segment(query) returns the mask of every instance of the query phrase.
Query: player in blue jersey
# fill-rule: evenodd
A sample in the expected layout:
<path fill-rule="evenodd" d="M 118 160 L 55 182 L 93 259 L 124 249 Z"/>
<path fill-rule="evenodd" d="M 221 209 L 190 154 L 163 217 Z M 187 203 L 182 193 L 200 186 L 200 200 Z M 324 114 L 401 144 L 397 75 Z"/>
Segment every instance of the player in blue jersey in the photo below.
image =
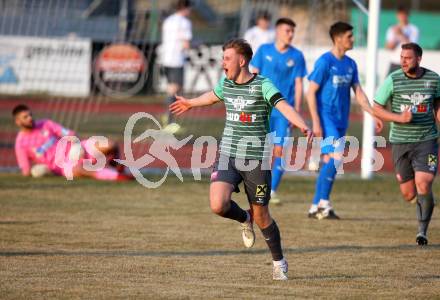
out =
<path fill-rule="evenodd" d="M 350 104 L 350 88 L 354 91 L 356 100 L 364 110 L 373 115 L 373 111 L 365 94 L 360 86 L 356 62 L 345 54 L 353 48 L 353 27 L 349 24 L 342 22 L 337 22 L 331 26 L 329 33 L 333 43 L 332 49 L 324 54 L 316 61 L 314 69 L 308 78 L 310 82 L 307 97 L 310 112 L 313 123 L 313 131 L 316 136 L 323 137 L 321 148 L 321 165 L 316 184 L 314 199 L 308 215 L 312 218 L 325 219 L 340 219 L 335 213 L 330 202 L 330 195 L 339 165 L 340 166 L 345 145 L 344 139 L 349 122 Z M 380 120 L 376 120 L 376 130 L 380 131 L 383 125 Z"/>
<path fill-rule="evenodd" d="M 276 23 L 276 37 L 274 43 L 262 44 L 251 61 L 252 71 L 260 74 L 270 79 L 278 89 L 291 106 L 295 107 L 296 111 L 300 112 L 303 93 L 303 78 L 306 74 L 306 66 L 303 53 L 291 45 L 294 36 L 294 32 L 296 25 L 294 21 L 288 18 L 279 18 Z M 282 156 L 284 140 L 285 137 L 289 136 L 289 121 L 274 107 L 270 117 L 270 130 L 275 133 L 273 157 L 274 156 L 272 169 L 271 198 L 271 203 L 276 204 L 281 202 L 276 192 L 284 172 Z"/>

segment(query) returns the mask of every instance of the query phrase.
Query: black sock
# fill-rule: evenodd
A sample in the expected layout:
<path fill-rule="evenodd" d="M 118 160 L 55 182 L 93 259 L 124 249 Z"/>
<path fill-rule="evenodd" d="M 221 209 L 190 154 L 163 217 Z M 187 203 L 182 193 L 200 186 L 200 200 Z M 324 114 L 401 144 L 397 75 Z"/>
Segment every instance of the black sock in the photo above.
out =
<path fill-rule="evenodd" d="M 434 207 L 434 201 L 432 193 L 429 194 L 425 195 L 418 194 L 417 197 L 417 203 L 416 207 L 417 217 L 419 224 L 419 233 L 423 233 L 425 236 L 430 222 Z"/>
<path fill-rule="evenodd" d="M 238 206 L 239 205 L 232 200 L 230 200 L 230 206 L 229 210 L 223 213 L 222 216 L 222 217 L 227 218 L 238 221 L 238 222 L 242 223 L 246 221 L 247 219 L 247 212 Z"/>
<path fill-rule="evenodd" d="M 167 105 L 168 106 L 174 102 L 175 102 L 176 99 L 174 95 L 171 95 L 167 97 L 166 101 Z M 167 121 L 168 123 L 172 123 L 173 121 L 173 115 L 169 110 L 167 106 L 168 116 L 168 120 Z"/>
<path fill-rule="evenodd" d="M 267 227 L 268 228 L 261 229 L 262 232 L 268 246 L 270 250 L 274 261 L 279 261 L 283 259 L 283 255 L 281 246 L 281 242 L 280 231 L 274 219 L 272 223 L 272 224 Z"/>

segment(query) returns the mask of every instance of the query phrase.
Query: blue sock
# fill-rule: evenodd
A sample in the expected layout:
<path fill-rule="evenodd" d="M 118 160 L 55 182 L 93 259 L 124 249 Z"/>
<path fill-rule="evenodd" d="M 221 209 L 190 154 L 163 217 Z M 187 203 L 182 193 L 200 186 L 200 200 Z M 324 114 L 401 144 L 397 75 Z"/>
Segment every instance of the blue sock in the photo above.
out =
<path fill-rule="evenodd" d="M 312 204 L 319 205 L 320 199 L 324 199 L 329 200 L 330 195 L 335 177 L 336 177 L 337 169 L 335 168 L 340 161 L 336 161 L 336 166 L 334 158 L 330 158 L 329 163 L 323 163 L 321 166 L 318 178 L 317 179 L 315 187 L 315 193 Z"/>
<path fill-rule="evenodd" d="M 281 181 L 282 176 L 284 172 L 284 168 L 282 166 L 282 158 L 280 157 L 275 157 L 273 162 L 272 171 L 272 176 L 271 189 L 274 191 L 276 191 Z"/>
<path fill-rule="evenodd" d="M 318 205 L 321 198 L 321 192 L 320 194 L 321 186 L 321 177 L 322 169 L 321 167 L 319 175 L 316 180 L 315 191 L 315 192 L 312 204 L 314 205 Z"/>
<path fill-rule="evenodd" d="M 332 188 L 337 172 L 337 168 L 339 161 L 340 160 L 335 161 L 332 157 L 328 163 L 324 164 L 321 169 L 320 174 L 321 185 L 320 188 L 320 199 L 330 200 L 330 195 Z"/>

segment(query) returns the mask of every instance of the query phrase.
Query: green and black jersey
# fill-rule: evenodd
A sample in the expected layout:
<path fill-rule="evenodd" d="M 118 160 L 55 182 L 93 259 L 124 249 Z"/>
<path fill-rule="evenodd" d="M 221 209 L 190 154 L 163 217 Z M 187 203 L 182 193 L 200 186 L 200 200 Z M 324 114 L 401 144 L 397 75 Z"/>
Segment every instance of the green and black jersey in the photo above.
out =
<path fill-rule="evenodd" d="M 258 160 L 262 160 L 270 156 L 270 147 L 265 147 L 266 143 L 266 136 L 269 131 L 269 119 L 272 108 L 280 101 L 284 99 L 279 91 L 269 79 L 259 75 L 255 75 L 249 82 L 242 84 L 238 84 L 223 77 L 214 89 L 215 95 L 225 103 L 226 111 L 226 121 L 222 139 L 220 146 L 220 153 L 231 157 Z"/>
<path fill-rule="evenodd" d="M 403 71 L 399 69 L 388 76 L 384 82 L 379 88 L 374 99 L 376 103 L 385 106 L 390 101 L 392 113 L 400 113 L 405 110 L 410 109 L 412 113 L 412 121 L 406 124 L 396 123 L 392 122 L 389 140 L 392 143 L 398 144 L 403 143 L 415 143 L 438 138 L 439 134 L 436 123 L 435 114 L 435 101 L 439 101 L 440 95 L 440 80 L 439 75 L 434 72 L 427 69 L 423 69 L 423 75 L 418 78 L 413 78 L 407 77 Z"/>

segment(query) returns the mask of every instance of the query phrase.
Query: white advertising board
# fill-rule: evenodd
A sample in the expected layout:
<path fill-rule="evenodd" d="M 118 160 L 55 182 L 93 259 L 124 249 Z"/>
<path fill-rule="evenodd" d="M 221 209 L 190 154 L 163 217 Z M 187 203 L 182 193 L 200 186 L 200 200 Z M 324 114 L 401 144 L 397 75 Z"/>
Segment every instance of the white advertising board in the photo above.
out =
<path fill-rule="evenodd" d="M 53 95 L 76 97 L 84 97 L 89 95 L 90 91 L 91 61 L 91 41 L 88 39 L 74 39 L 26 37 L 22 36 L 0 36 L 0 93 L 13 94 L 45 93 Z"/>

